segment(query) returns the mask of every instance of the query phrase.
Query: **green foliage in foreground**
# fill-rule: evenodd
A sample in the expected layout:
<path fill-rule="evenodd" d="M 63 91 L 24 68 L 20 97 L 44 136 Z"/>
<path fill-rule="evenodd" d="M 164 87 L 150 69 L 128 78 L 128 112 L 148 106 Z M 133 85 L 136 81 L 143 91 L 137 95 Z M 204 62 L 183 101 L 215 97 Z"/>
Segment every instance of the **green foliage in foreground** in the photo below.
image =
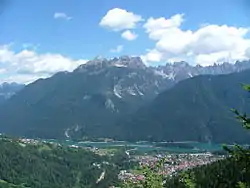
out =
<path fill-rule="evenodd" d="M 9 183 L 3 180 L 0 180 L 0 187 L 3 188 L 27 188 L 25 186 L 21 185 L 15 185 L 11 183 Z"/>
<path fill-rule="evenodd" d="M 24 144 L 11 139 L 1 138 L 0 143 L 0 187 L 3 188 L 105 188 L 115 184 L 117 181 L 117 176 L 120 167 L 116 165 L 103 164 L 102 162 L 106 161 L 110 163 L 111 160 L 116 162 L 115 158 L 106 157 L 97 155 L 92 152 L 81 149 L 75 149 L 67 147 L 61 147 L 50 144 L 37 144 L 39 145 Z M 103 171 L 105 171 L 105 178 L 99 183 L 95 183 Z M 102 164 L 100 168 L 93 165 L 93 163 Z"/>
<path fill-rule="evenodd" d="M 220 188 L 245 188 L 250 187 L 250 148 L 244 148 L 236 144 L 233 149 L 229 149 L 228 147 L 224 147 L 226 151 L 228 151 L 231 156 L 229 158 L 215 162 L 214 163 L 188 170 L 177 175 L 171 178 L 166 179 L 158 173 L 163 166 L 164 162 L 160 161 L 156 168 L 151 169 L 145 168 L 142 173 L 146 178 L 135 183 L 131 182 L 125 182 L 121 187 L 128 188 L 174 188 L 209 188 L 213 187 Z M 245 129 L 250 130 L 250 118 L 246 114 L 242 114 L 236 110 L 232 110 L 236 115 L 238 120 L 242 123 L 242 125 Z M 250 86 L 244 85 L 244 89 L 250 92 Z"/>

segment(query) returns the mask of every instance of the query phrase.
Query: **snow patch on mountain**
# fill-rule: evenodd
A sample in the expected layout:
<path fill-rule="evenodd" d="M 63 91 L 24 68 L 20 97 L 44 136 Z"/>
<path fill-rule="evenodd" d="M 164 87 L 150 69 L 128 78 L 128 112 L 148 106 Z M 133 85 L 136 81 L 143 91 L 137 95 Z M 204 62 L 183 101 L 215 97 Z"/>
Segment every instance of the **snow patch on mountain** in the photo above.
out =
<path fill-rule="evenodd" d="M 110 110 L 115 111 L 115 106 L 112 100 L 111 99 L 107 99 L 105 102 L 105 107 L 108 109 L 112 109 Z"/>
<path fill-rule="evenodd" d="M 158 71 L 160 70 L 154 70 L 155 75 L 158 75 L 163 77 L 164 78 L 168 78 L 168 75 L 163 72 L 163 70 Z"/>
<path fill-rule="evenodd" d="M 144 95 L 140 90 L 137 85 L 138 84 L 134 84 L 134 86 L 139 95 L 143 96 Z"/>
<path fill-rule="evenodd" d="M 65 134 L 65 135 L 68 139 L 70 137 L 69 134 L 70 129 L 68 128 L 67 128 L 64 134 Z"/>
<path fill-rule="evenodd" d="M 189 77 L 193 78 L 191 77 L 193 77 L 192 73 L 188 72 Z"/>
<path fill-rule="evenodd" d="M 117 64 L 114 64 L 115 67 L 128 67 L 126 65 L 115 63 Z"/>
<path fill-rule="evenodd" d="M 83 100 L 87 100 L 91 98 L 92 97 L 88 95 L 84 95 L 83 98 Z"/>
<path fill-rule="evenodd" d="M 174 72 L 170 72 L 167 76 L 167 78 L 171 80 L 175 80 L 176 74 Z"/>
<path fill-rule="evenodd" d="M 114 93 L 118 98 L 122 98 L 121 93 L 121 86 L 119 85 L 115 85 L 113 91 Z"/>
<path fill-rule="evenodd" d="M 136 92 L 135 92 L 133 87 L 128 87 L 127 92 L 129 94 L 135 96 L 137 95 Z"/>

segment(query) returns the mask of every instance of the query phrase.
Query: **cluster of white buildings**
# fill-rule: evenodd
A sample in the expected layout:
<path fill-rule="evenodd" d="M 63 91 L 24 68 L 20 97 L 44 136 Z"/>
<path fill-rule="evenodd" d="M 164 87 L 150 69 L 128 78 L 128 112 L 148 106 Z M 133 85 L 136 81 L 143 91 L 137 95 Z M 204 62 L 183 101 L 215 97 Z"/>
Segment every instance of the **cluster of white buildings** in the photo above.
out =
<path fill-rule="evenodd" d="M 166 175 L 170 175 L 170 176 L 180 171 L 189 169 L 194 167 L 203 165 L 214 162 L 218 160 L 222 159 L 226 156 L 217 156 L 213 155 L 210 153 L 198 153 L 196 154 L 169 154 L 165 156 L 161 155 L 153 156 L 146 155 L 148 156 L 136 156 L 135 159 L 142 166 L 146 165 L 147 166 L 154 167 L 157 162 L 164 157 L 165 158 L 165 162 L 162 171 L 162 173 Z M 135 174 L 131 172 L 123 171 L 121 171 L 118 177 L 122 180 L 128 180 L 126 179 L 135 180 L 141 179 L 144 177 L 143 176 Z"/>

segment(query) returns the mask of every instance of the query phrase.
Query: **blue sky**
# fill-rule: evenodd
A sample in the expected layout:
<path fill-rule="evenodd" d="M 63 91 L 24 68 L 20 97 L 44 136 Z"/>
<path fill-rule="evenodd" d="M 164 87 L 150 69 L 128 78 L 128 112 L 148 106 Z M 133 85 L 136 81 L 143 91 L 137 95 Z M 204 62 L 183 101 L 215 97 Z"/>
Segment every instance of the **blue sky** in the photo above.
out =
<path fill-rule="evenodd" d="M 86 60 L 91 59 L 98 55 L 109 57 L 118 56 L 126 54 L 143 56 L 146 62 L 156 65 L 173 60 L 186 60 L 193 64 L 198 63 L 198 59 L 204 59 L 205 55 L 209 55 L 199 51 L 202 49 L 201 43 L 207 48 L 211 48 L 211 52 L 215 53 L 212 39 L 208 42 L 204 40 L 200 42 L 200 37 L 194 33 L 201 28 L 203 24 L 210 25 L 217 25 L 218 27 L 207 28 L 212 34 L 212 38 L 220 38 L 219 34 L 214 34 L 228 31 L 230 36 L 230 32 L 228 28 L 219 28 L 223 25 L 231 26 L 237 29 L 250 27 L 250 14 L 248 14 L 248 7 L 245 0 L 212 0 L 208 1 L 192 0 L 150 0 L 146 1 L 138 0 L 93 0 L 89 1 L 81 0 L 27 0 L 23 1 L 19 0 L 10 0 L 8 4 L 3 7 L 4 11 L 0 17 L 0 46 L 2 46 L 2 53 L 9 53 L 7 60 L 6 55 L 1 57 L 1 49 L 0 52 L 0 79 L 8 81 L 15 78 L 25 82 L 26 80 L 19 77 L 25 76 L 25 78 L 36 78 L 43 75 L 46 70 L 38 71 L 27 70 L 27 61 L 32 61 L 40 55 L 49 54 L 55 54 L 75 60 Z M 104 26 L 100 25 L 101 19 L 111 10 L 116 8 L 126 11 L 132 14 L 140 16 L 140 21 L 134 22 L 134 27 L 128 27 L 115 32 L 115 27 L 110 27 Z M 178 21 L 177 25 L 172 26 L 165 35 L 154 37 L 157 32 L 157 28 L 149 31 L 148 28 L 144 27 L 150 17 L 154 19 L 163 18 L 168 21 L 173 15 L 182 15 L 183 21 Z M 248 50 L 248 32 L 242 34 L 237 33 L 233 40 L 237 37 L 238 45 L 242 46 L 246 45 L 244 53 Z M 184 43 L 187 42 L 186 47 L 181 46 L 177 46 L 170 49 L 172 42 L 179 44 L 183 41 L 171 41 L 168 47 L 168 40 L 174 39 L 183 38 Z M 135 33 L 137 37 L 133 40 L 127 40 L 120 36 L 126 31 Z M 175 32 L 175 28 L 184 32 L 190 30 L 193 34 L 172 37 L 171 32 Z M 25 50 L 36 54 L 27 55 L 33 58 L 16 61 L 22 54 L 17 55 Z M 60 66 L 51 69 L 46 63 L 48 70 L 46 76 L 60 70 Z M 222 58 L 222 55 L 215 54 L 210 61 L 216 61 Z M 233 60 L 244 57 L 238 53 L 231 55 Z M 7 69 L 8 63 L 12 63 L 15 59 L 15 66 L 19 63 L 19 69 L 13 65 Z M 55 18 L 56 13 L 64 14 L 64 18 Z M 224 45 L 220 52 L 225 54 L 225 50 L 230 48 Z M 197 49 L 189 52 L 187 50 L 188 47 Z M 192 43 L 186 40 L 193 37 Z M 147 56 L 149 52 L 155 53 L 151 56 Z M 24 70 L 20 70 L 23 65 L 25 64 Z M 66 69 L 72 67 L 67 64 Z M 33 68 L 38 66 L 34 66 L 36 62 L 33 62 Z M 238 48 L 233 51 L 240 51 Z M 234 40 L 231 44 L 235 44 Z M 60 59 L 56 62 L 60 63 Z M 28 74 L 24 74 L 25 70 Z"/>

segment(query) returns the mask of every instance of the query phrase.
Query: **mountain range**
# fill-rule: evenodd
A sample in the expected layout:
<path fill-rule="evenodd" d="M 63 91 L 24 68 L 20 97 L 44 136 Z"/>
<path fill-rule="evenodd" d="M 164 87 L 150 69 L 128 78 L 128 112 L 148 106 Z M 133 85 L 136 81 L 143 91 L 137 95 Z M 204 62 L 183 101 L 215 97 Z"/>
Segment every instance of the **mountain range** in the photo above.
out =
<path fill-rule="evenodd" d="M 239 72 L 250 68 L 250 61 L 237 61 L 233 64 L 231 63 L 225 62 L 221 64 L 216 64 L 216 63 L 212 65 L 203 67 L 204 66 L 199 65 L 193 66 L 187 63 L 188 62 L 176 62 L 172 64 L 167 63 L 167 64 L 163 66 L 159 66 L 152 69 L 156 69 L 158 71 L 164 76 L 176 82 L 185 79 L 200 75 L 205 75 L 209 74 L 210 75 L 227 74 L 235 72 Z"/>
<path fill-rule="evenodd" d="M 98 58 L 92 60 L 78 67 L 72 72 L 60 72 L 49 78 L 37 80 L 19 91 L 3 104 L 0 110 L 0 132 L 31 137 L 56 138 L 111 137 L 119 139 L 136 140 L 191 140 L 223 142 L 228 142 L 228 137 L 236 130 L 235 138 L 241 137 L 241 141 L 245 141 L 245 134 L 240 128 L 236 128 L 234 120 L 229 119 L 233 116 L 227 110 L 234 106 L 245 109 L 245 103 L 241 102 L 246 96 L 241 93 L 238 81 L 250 82 L 247 76 L 248 71 L 243 71 L 250 68 L 250 61 L 238 62 L 234 64 L 224 63 L 206 67 L 198 66 L 192 66 L 185 62 L 180 62 L 163 66 L 153 67 L 146 66 L 139 57 L 124 56 L 110 60 Z M 217 138 L 228 122 L 230 122 L 230 127 L 228 135 Z M 236 98 L 232 97 L 236 91 Z M 224 92 L 225 96 L 220 93 Z"/>
<path fill-rule="evenodd" d="M 24 84 L 18 84 L 14 82 L 10 83 L 5 82 L 1 84 L 0 85 L 0 104 L 4 102 L 8 99 L 13 95 L 24 87 Z"/>
<path fill-rule="evenodd" d="M 234 142 L 243 143 L 250 143 L 250 134 L 244 130 L 236 120 L 235 116 L 230 109 L 236 109 L 242 112 L 250 113 L 250 106 L 249 93 L 243 90 L 241 84 L 250 83 L 250 69 L 237 73 L 233 73 L 225 75 L 202 75 L 181 81 L 172 88 L 161 93 L 150 103 L 142 107 L 134 114 L 119 120 L 116 124 L 117 132 L 116 138 L 128 140 L 174 141 L 191 141 L 223 143 L 230 143 Z"/>

